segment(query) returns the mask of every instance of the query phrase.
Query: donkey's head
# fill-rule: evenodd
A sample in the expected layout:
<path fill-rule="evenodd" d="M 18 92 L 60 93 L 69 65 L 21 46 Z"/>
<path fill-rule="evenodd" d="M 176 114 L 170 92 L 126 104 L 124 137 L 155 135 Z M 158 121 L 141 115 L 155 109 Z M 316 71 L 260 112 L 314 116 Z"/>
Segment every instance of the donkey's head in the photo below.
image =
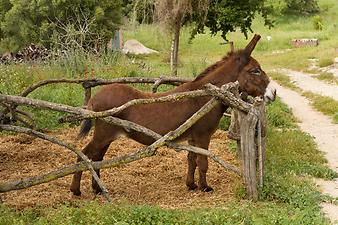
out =
<path fill-rule="evenodd" d="M 238 75 L 237 79 L 239 83 L 240 89 L 241 92 L 245 92 L 252 96 L 264 96 L 264 100 L 267 102 L 275 100 L 276 94 L 276 90 L 270 84 L 270 80 L 266 74 L 261 68 L 259 63 L 251 56 L 251 54 L 260 38 L 260 35 L 255 35 L 248 45 L 244 49 L 237 52 L 233 52 L 232 57 L 234 57 L 235 63 L 238 70 Z"/>

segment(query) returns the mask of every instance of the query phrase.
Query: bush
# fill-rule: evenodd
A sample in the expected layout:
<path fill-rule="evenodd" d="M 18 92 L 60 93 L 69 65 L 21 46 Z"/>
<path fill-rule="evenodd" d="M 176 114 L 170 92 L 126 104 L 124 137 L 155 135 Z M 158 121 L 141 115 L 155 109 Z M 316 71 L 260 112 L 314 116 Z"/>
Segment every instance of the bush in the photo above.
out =
<path fill-rule="evenodd" d="M 319 7 L 317 1 L 318 0 L 285 0 L 286 4 L 286 6 L 284 9 L 284 13 L 299 14 L 305 15 L 308 14 L 313 14 L 319 12 Z"/>
<path fill-rule="evenodd" d="M 313 25 L 316 30 L 322 30 L 323 28 L 323 22 L 322 18 L 318 15 L 317 15 L 313 17 L 312 22 L 313 20 Z"/>
<path fill-rule="evenodd" d="M 0 19 L 0 51 L 16 51 L 25 46 L 32 43 L 42 44 L 46 47 L 50 47 L 56 39 L 60 46 L 76 39 L 76 44 L 82 47 L 92 48 L 94 47 L 105 46 L 108 41 L 111 37 L 114 30 L 116 30 L 121 22 L 121 0 L 111 1 L 106 0 L 102 1 L 89 0 L 85 1 L 78 0 L 68 1 L 58 1 L 40 0 L 42 1 L 28 0 L 24 1 L 18 0 L 4 0 L 0 5 L 0 10 L 1 14 Z"/>

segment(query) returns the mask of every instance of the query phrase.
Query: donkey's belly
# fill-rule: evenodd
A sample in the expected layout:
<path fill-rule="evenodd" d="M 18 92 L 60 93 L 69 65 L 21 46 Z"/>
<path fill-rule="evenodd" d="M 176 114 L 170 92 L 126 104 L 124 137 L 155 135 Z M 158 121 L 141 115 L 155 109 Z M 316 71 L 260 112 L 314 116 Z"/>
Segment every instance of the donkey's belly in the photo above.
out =
<path fill-rule="evenodd" d="M 132 109 L 128 112 L 121 114 L 120 118 L 130 121 L 145 127 L 163 136 L 169 132 L 177 129 L 181 125 L 189 119 L 200 107 L 197 107 L 192 109 L 188 107 L 186 100 L 183 104 L 164 104 L 160 107 L 155 107 L 151 105 L 142 106 L 137 108 Z M 219 121 L 222 116 L 224 109 L 222 106 L 216 106 L 214 109 L 202 118 L 195 124 L 181 135 L 176 141 L 182 141 L 192 139 L 194 135 L 198 133 L 198 136 L 204 135 L 211 136 L 217 128 Z M 127 136 L 143 144 L 149 145 L 154 142 L 154 139 L 147 136 L 141 133 L 136 132 L 132 131 L 126 131 Z"/>

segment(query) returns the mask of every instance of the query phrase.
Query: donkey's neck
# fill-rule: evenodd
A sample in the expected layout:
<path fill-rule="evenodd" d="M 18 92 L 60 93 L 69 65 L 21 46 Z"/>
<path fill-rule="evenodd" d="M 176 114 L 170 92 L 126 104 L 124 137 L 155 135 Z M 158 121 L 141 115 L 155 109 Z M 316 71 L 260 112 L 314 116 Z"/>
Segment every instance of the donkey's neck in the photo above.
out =
<path fill-rule="evenodd" d="M 193 90 L 202 89 L 204 85 L 210 83 L 216 86 L 220 87 L 225 84 L 231 82 L 235 82 L 237 79 L 238 75 L 238 71 L 236 71 L 235 67 L 227 63 L 222 63 L 224 64 L 220 65 L 216 68 L 215 68 L 211 71 L 207 71 L 207 73 L 204 72 L 194 80 L 190 82 L 184 84 L 180 86 L 173 90 L 173 92 L 191 91 Z"/>

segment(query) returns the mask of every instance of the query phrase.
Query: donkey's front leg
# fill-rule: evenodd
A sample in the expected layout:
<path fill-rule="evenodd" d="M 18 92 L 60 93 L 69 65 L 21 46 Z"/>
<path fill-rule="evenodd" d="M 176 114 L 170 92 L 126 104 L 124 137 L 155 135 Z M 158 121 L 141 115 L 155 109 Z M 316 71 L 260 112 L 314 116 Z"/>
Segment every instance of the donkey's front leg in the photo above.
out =
<path fill-rule="evenodd" d="M 199 188 L 204 192 L 208 192 L 213 191 L 213 188 L 209 186 L 208 185 L 206 180 L 206 176 L 208 168 L 208 160 L 207 156 L 203 155 L 197 154 L 197 160 L 196 160 L 199 171 Z"/>
<path fill-rule="evenodd" d="M 187 180 L 187 186 L 190 187 L 190 186 L 196 188 L 196 184 L 194 182 L 194 174 L 196 166 L 198 167 L 199 173 L 199 187 L 201 191 L 208 192 L 213 191 L 213 188 L 209 187 L 206 180 L 206 175 L 208 168 L 208 161 L 207 156 L 202 155 L 189 152 L 188 157 L 188 162 L 189 164 Z M 194 133 L 193 138 L 189 143 L 190 144 L 194 146 L 208 150 L 209 145 L 210 141 L 210 137 L 203 134 L 198 133 Z"/>
<path fill-rule="evenodd" d="M 95 152 L 95 154 L 92 159 L 94 162 L 97 161 L 102 161 L 104 156 L 108 149 L 110 144 L 108 144 L 101 149 Z M 98 194 L 102 192 L 102 191 L 95 179 L 92 176 L 92 187 L 94 194 Z M 95 170 L 96 174 L 97 172 L 98 177 L 100 177 L 100 170 Z"/>

